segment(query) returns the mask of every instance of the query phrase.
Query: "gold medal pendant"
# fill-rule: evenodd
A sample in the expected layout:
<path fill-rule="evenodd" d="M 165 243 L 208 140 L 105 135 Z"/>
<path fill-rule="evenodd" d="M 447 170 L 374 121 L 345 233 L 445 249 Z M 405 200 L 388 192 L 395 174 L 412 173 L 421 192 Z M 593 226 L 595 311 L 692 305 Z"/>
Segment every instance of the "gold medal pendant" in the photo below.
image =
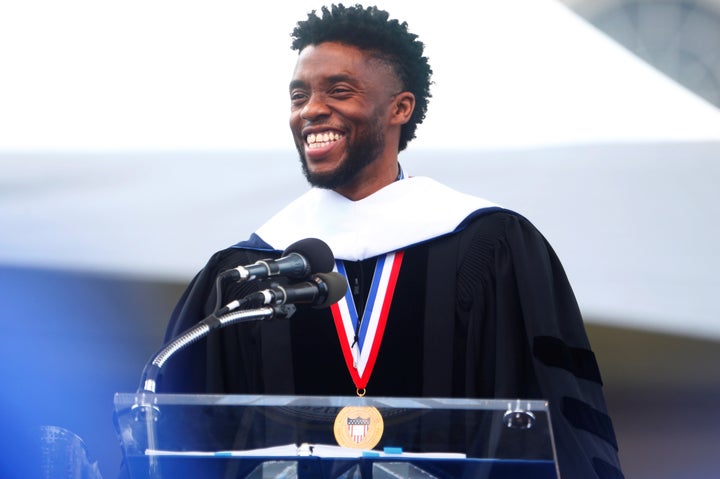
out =
<path fill-rule="evenodd" d="M 334 432 L 335 438 L 339 446 L 360 449 L 372 449 L 379 443 L 384 431 L 384 421 L 378 409 L 370 406 L 347 406 L 340 410 L 335 420 L 334 427 Z"/>

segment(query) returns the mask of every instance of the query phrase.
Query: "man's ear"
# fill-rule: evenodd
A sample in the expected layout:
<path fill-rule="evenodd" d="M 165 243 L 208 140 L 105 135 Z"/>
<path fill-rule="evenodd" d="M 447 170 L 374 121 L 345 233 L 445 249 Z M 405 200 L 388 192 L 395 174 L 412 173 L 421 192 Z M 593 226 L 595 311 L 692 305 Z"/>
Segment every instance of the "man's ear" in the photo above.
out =
<path fill-rule="evenodd" d="M 391 116 L 391 123 L 401 125 L 407 123 L 410 119 L 415 107 L 415 98 L 413 93 L 405 91 L 396 95 L 393 102 Z"/>

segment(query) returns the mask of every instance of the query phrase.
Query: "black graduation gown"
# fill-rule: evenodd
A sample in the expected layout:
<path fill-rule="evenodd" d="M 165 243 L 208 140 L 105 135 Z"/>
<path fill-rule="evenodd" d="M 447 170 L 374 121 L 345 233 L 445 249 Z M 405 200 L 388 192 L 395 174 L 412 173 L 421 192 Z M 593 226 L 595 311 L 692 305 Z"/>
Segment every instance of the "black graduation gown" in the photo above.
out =
<path fill-rule="evenodd" d="M 406 248 L 382 343 L 367 391 L 371 396 L 509 398 L 548 399 L 560 470 L 564 478 L 621 478 L 615 435 L 602 394 L 600 374 L 586 335 L 579 309 L 561 264 L 544 238 L 525 218 L 511 212 L 493 210 L 472 216 L 453 233 Z M 159 383 L 159 392 L 189 392 L 239 394 L 353 395 L 356 389 L 347 370 L 330 311 L 300 306 L 293 318 L 241 324 L 212 333 L 207 341 L 196 343 L 170 360 Z M 166 334 L 166 342 L 211 313 L 216 305 L 215 279 L 220 271 L 280 254 L 233 247 L 216 253 L 191 283 L 173 312 Z M 227 303 L 263 285 L 234 283 L 226 286 L 222 294 Z M 349 266 L 364 283 L 373 270 L 374 258 Z"/>

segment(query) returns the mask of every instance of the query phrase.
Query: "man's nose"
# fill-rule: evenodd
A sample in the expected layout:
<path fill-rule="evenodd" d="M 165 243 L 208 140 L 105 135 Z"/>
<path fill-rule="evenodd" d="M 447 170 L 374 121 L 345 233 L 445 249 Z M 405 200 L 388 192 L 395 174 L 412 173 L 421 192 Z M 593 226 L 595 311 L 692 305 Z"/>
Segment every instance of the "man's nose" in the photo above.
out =
<path fill-rule="evenodd" d="M 311 94 L 301 112 L 302 117 L 307 120 L 313 120 L 319 117 L 330 115 L 330 109 L 328 106 L 324 95 L 316 94 Z"/>

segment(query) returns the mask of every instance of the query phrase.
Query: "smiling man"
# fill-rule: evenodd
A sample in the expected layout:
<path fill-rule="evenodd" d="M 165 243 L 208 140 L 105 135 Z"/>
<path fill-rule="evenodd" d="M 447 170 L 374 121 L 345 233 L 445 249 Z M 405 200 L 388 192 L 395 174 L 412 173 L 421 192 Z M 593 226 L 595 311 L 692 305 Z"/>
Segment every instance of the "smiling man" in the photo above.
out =
<path fill-rule="evenodd" d="M 402 126 L 410 120 L 415 104 L 415 94 L 405 90 L 397 75 L 386 61 L 373 57 L 357 47 L 337 42 L 325 42 L 302 48 L 290 86 L 291 110 L 290 124 L 306 177 L 313 186 L 332 189 L 351 200 L 360 200 L 395 181 L 398 175 L 398 153 Z"/>
<path fill-rule="evenodd" d="M 294 29 L 292 46 L 300 53 L 289 86 L 291 130 L 310 190 L 263 224 L 249 239 L 215 254 L 189 286 L 172 315 L 166 336 L 167 342 L 223 305 L 269 285 L 261 280 L 228 284 L 215 280 L 222 271 L 277 255 L 302 238 L 321 238 L 333 249 L 337 269 L 350 284 L 345 297 L 331 308 L 320 309 L 301 304 L 290 320 L 246 323 L 222 329 L 174 357 L 159 386 L 162 391 L 238 394 L 349 395 L 548 399 L 561 474 L 569 478 L 621 478 L 614 431 L 603 398 L 600 375 L 575 298 L 560 263 L 547 241 L 525 218 L 482 199 L 461 193 L 424 177 L 406 177 L 397 158 L 413 138 L 427 111 L 432 73 L 421 42 L 401 23 L 377 8 L 334 6 L 312 13 Z"/>

